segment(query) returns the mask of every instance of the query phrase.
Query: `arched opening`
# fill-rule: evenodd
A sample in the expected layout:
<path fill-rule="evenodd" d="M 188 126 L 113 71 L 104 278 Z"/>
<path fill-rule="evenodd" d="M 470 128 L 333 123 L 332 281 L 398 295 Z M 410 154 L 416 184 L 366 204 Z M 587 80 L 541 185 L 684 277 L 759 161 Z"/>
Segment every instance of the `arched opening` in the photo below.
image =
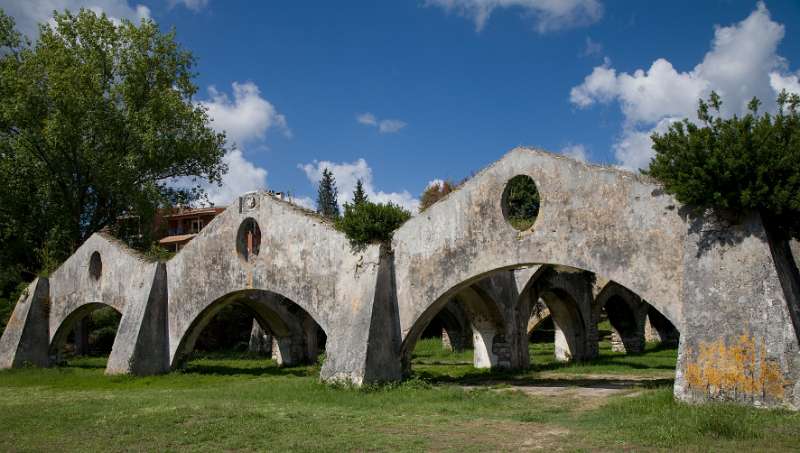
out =
<path fill-rule="evenodd" d="M 208 361 L 225 359 L 229 368 L 229 359 L 257 360 L 258 363 L 241 362 L 238 366 L 263 368 L 271 365 L 284 366 L 293 366 L 317 362 L 319 354 L 324 353 L 326 334 L 310 314 L 295 303 L 279 294 L 262 290 L 244 290 L 231 293 L 211 303 L 193 322 L 185 333 L 176 353 L 175 364 L 179 366 L 188 366 L 190 361 L 198 360 L 197 369 L 208 368 Z M 263 342 L 257 350 L 250 348 L 254 336 Z"/>
<path fill-rule="evenodd" d="M 645 326 L 645 341 L 653 343 L 657 343 L 664 348 L 677 348 L 680 336 L 676 327 L 662 314 L 655 308 L 648 304 L 648 309 L 647 316 L 648 320 Z"/>
<path fill-rule="evenodd" d="M 528 230 L 532 228 L 538 215 L 540 206 L 540 197 L 539 192 L 534 181 L 530 176 L 524 175 L 517 175 L 508 181 L 502 195 L 501 205 L 503 214 L 505 218 L 513 228 L 522 231 Z"/>
<path fill-rule="evenodd" d="M 403 366 L 406 374 L 410 374 L 412 362 L 423 366 L 435 363 L 445 362 L 477 368 L 508 368 L 510 364 L 508 341 L 502 314 L 491 297 L 475 285 L 468 285 L 444 302 L 430 308 L 422 325 L 404 341 L 402 350 Z M 450 348 L 444 347 L 443 331 L 451 344 Z M 454 340 L 460 344 L 453 344 Z"/>
<path fill-rule="evenodd" d="M 58 328 L 51 342 L 49 354 L 51 363 L 61 365 L 78 361 L 87 366 L 105 367 L 105 362 L 111 352 L 114 343 L 121 318 L 121 313 L 109 305 L 101 303 L 90 303 L 81 306 L 67 316 Z"/>
<path fill-rule="evenodd" d="M 582 360 L 586 358 L 587 329 L 585 329 L 584 319 L 575 300 L 570 294 L 563 290 L 555 288 L 550 288 L 541 292 L 540 296 L 550 313 L 554 326 L 554 356 L 556 361 L 567 362 L 574 360 Z"/>
<path fill-rule="evenodd" d="M 650 381 L 655 385 L 671 385 L 674 380 L 677 357 L 676 350 L 650 344 L 641 354 L 625 354 L 612 350 L 610 334 L 617 329 L 627 333 L 633 326 L 640 327 L 642 317 L 639 312 L 632 313 L 628 307 L 631 301 L 640 301 L 640 307 L 650 307 L 629 289 L 584 270 L 560 265 L 541 264 L 525 264 L 512 268 L 506 267 L 476 276 L 450 289 L 427 309 L 409 329 L 403 343 L 405 372 L 431 380 L 458 381 L 462 379 L 471 384 L 487 379 L 495 382 L 509 380 L 509 384 L 546 385 L 549 380 L 561 381 L 557 376 L 541 377 L 542 372 L 573 377 L 592 386 L 615 385 L 635 386 Z M 478 307 L 487 307 L 495 312 L 494 338 L 504 339 L 500 349 L 510 348 L 512 358 L 524 351 L 530 359 L 527 370 L 515 364 L 512 373 L 479 370 L 478 350 L 485 335 L 475 336 L 473 357 L 440 356 L 431 361 L 422 361 L 414 346 L 417 339 L 433 335 L 442 329 L 446 331 L 447 315 L 441 314 L 454 300 L 466 307 L 465 295 L 471 294 L 484 302 Z M 510 286 L 509 290 L 491 291 L 491 297 L 480 293 L 488 280 Z M 502 273 L 512 271 L 513 279 L 496 278 Z M 516 342 L 516 334 L 528 341 L 519 346 Z M 496 359 L 491 368 L 503 369 Z M 472 329 L 472 311 L 466 310 L 469 314 Z M 666 320 L 661 314 L 656 323 Z M 483 350 L 495 350 L 493 344 Z M 583 385 L 577 383 L 551 385 Z M 608 319 L 613 319 L 614 328 Z"/>
<path fill-rule="evenodd" d="M 261 242 L 261 230 L 256 220 L 248 216 L 241 224 L 237 233 L 236 248 L 239 255 L 245 262 L 250 262 L 253 258 L 259 254 Z"/>
<path fill-rule="evenodd" d="M 92 279 L 97 280 L 101 277 L 102 273 L 102 260 L 99 252 L 96 251 L 91 254 L 89 264 L 89 273 Z"/>
<path fill-rule="evenodd" d="M 643 324 L 637 321 L 634 311 L 622 297 L 615 295 L 607 300 L 604 307 L 608 320 L 613 329 L 611 342 L 613 351 L 622 352 L 638 354 L 644 351 L 645 341 L 643 329 Z"/>
<path fill-rule="evenodd" d="M 468 349 L 472 350 L 472 333 L 466 313 L 462 305 L 457 299 L 453 299 L 436 315 L 423 332 L 421 338 L 422 341 L 432 340 L 434 344 L 431 348 L 435 347 L 437 341 L 441 341 L 441 347 L 446 351 L 457 352 L 462 352 Z"/>

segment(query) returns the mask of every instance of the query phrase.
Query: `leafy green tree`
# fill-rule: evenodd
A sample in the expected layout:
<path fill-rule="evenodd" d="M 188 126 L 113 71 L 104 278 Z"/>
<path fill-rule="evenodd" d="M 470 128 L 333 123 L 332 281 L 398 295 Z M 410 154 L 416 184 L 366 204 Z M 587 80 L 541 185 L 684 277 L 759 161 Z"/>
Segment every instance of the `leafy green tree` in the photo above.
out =
<path fill-rule="evenodd" d="M 105 227 L 116 228 L 117 220 L 122 214 L 151 219 L 157 206 L 191 201 L 203 195 L 199 185 L 180 190 L 169 185 L 171 178 L 187 177 L 219 183 L 224 172 L 225 135 L 212 131 L 206 111 L 191 99 L 198 89 L 193 82 L 194 57 L 176 42 L 174 32 L 162 34 L 154 22 L 145 19 L 138 25 L 125 21 L 118 24 L 87 9 L 76 13 L 55 13 L 51 25 L 41 25 L 39 38 L 33 45 L 22 39 L 13 26 L 13 20 L 0 11 L 0 223 L 0 290 L 4 295 L 22 279 L 30 280 L 36 273 L 54 268 L 91 234 Z"/>
<path fill-rule="evenodd" d="M 749 213 L 758 212 L 765 228 L 771 252 L 780 278 L 797 335 L 800 340 L 800 275 L 790 249 L 790 237 L 800 238 L 800 96 L 783 91 L 777 98 L 778 108 L 776 114 L 759 113 L 760 101 L 754 98 L 749 104 L 746 115 L 727 118 L 720 117 L 721 98 L 713 91 L 707 101 L 700 100 L 698 111 L 699 125 L 685 119 L 672 124 L 664 134 L 652 134 L 653 146 L 656 154 L 646 172 L 662 182 L 666 191 L 683 203 L 701 210 L 711 209 L 728 218 L 743 217 Z"/>
<path fill-rule="evenodd" d="M 368 201 L 368 196 L 364 190 L 362 180 L 358 179 L 353 195 L 353 204 L 358 205 Z"/>
<path fill-rule="evenodd" d="M 355 249 L 360 249 L 371 243 L 390 241 L 394 230 L 411 217 L 411 213 L 394 203 L 375 203 L 367 201 L 358 204 L 344 203 L 344 213 L 337 223 L 337 228 L 345 233 Z"/>
<path fill-rule="evenodd" d="M 318 185 L 317 212 L 323 216 L 332 219 L 337 219 L 340 214 L 339 208 L 337 200 L 338 192 L 334 175 L 328 168 L 323 169 L 322 177 Z"/>
<path fill-rule="evenodd" d="M 455 189 L 455 185 L 449 181 L 442 181 L 444 182 L 432 184 L 425 189 L 420 198 L 420 202 L 419 211 L 421 212 L 440 200 L 450 193 Z"/>

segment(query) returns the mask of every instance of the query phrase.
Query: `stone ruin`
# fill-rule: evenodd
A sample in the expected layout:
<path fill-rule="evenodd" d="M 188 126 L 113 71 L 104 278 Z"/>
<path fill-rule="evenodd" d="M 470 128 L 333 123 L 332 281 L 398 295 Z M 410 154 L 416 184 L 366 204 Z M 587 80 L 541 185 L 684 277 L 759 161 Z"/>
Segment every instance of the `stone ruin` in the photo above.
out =
<path fill-rule="evenodd" d="M 517 148 L 469 180 L 462 187 L 396 229 L 391 243 L 353 251 L 346 237 L 323 218 L 264 193 L 245 194 L 168 262 L 150 262 L 102 232 L 92 236 L 50 276 L 37 278 L 21 296 L 0 342 L 0 368 L 56 364 L 67 336 L 81 318 L 99 306 L 111 306 L 122 315 L 105 373 L 147 375 L 168 372 L 184 363 L 205 325 L 225 305 L 236 302 L 251 308 L 257 323 L 275 337 L 274 348 L 283 364 L 312 360 L 319 350 L 320 330 L 327 339 L 320 379 L 354 384 L 401 379 L 410 367 L 411 351 L 428 324 L 440 313 L 453 348 L 472 344 L 477 367 L 522 368 L 528 366 L 528 327 L 546 310 L 556 327 L 556 355 L 559 360 L 581 360 L 597 356 L 597 318 L 604 308 L 616 332 L 615 349 L 635 352 L 641 350 L 646 335 L 679 343 L 674 395 L 681 401 L 729 400 L 757 406 L 800 408 L 800 354 L 797 334 L 788 307 L 796 263 L 775 262 L 760 219 L 754 214 L 737 225 L 723 225 L 711 215 L 695 215 L 647 177 L 531 149 Z M 542 202 L 532 228 L 519 232 L 508 222 L 504 194 L 509 179 L 525 174 L 535 181 Z"/>

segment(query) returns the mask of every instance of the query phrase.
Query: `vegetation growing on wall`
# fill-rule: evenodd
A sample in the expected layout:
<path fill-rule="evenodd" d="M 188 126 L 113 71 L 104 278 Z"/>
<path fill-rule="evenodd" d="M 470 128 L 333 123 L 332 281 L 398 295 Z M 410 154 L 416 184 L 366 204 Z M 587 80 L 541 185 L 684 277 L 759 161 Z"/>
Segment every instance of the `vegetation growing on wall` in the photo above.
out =
<path fill-rule="evenodd" d="M 777 98 L 777 113 L 759 112 L 760 101 L 753 97 L 745 115 L 722 118 L 720 111 L 723 100 L 713 91 L 707 101 L 700 100 L 698 110 L 699 125 L 686 119 L 672 124 L 664 134 L 652 134 L 653 148 L 657 152 L 646 172 L 662 182 L 666 191 L 683 203 L 703 210 L 710 209 L 718 213 L 743 217 L 749 213 L 757 212 L 761 218 L 797 337 L 800 342 L 800 273 L 791 251 L 789 241 L 791 237 L 800 238 L 800 110 L 800 96 L 783 91 Z"/>
<path fill-rule="evenodd" d="M 655 156 L 646 172 L 662 182 L 666 191 L 683 203 L 703 209 L 712 208 L 740 214 L 757 210 L 774 231 L 786 236 L 800 236 L 800 111 L 800 96 L 783 92 L 777 97 L 778 111 L 774 114 L 759 112 L 760 101 L 754 98 L 749 104 L 747 113 L 743 116 L 721 117 L 722 99 L 713 91 L 708 100 L 699 100 L 698 115 L 700 125 L 686 119 L 672 124 L 664 134 L 652 134 Z"/>
<path fill-rule="evenodd" d="M 422 194 L 420 198 L 420 202 L 419 211 L 422 212 L 435 203 L 453 191 L 456 185 L 449 181 L 438 181 L 429 185 Z"/>
<path fill-rule="evenodd" d="M 344 203 L 344 214 L 337 222 L 337 228 L 346 234 L 354 248 L 361 248 L 370 243 L 383 242 L 390 242 L 393 231 L 411 217 L 411 213 L 394 203 L 375 203 L 368 201 L 357 203 Z"/>

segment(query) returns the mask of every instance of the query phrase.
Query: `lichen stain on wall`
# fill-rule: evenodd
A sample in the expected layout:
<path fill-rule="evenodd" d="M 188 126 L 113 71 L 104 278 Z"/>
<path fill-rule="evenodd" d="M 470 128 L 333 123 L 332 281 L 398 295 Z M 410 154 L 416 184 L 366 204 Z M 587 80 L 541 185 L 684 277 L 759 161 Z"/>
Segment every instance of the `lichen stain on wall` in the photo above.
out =
<path fill-rule="evenodd" d="M 783 400 L 785 380 L 782 375 L 780 365 L 776 360 L 767 358 L 766 347 L 763 339 L 759 342 L 752 336 L 742 335 L 732 344 L 727 344 L 722 340 L 711 342 L 700 341 L 698 354 L 689 347 L 686 354 L 690 359 L 686 371 L 686 378 L 690 388 L 707 394 L 710 398 L 721 399 L 766 399 Z"/>

